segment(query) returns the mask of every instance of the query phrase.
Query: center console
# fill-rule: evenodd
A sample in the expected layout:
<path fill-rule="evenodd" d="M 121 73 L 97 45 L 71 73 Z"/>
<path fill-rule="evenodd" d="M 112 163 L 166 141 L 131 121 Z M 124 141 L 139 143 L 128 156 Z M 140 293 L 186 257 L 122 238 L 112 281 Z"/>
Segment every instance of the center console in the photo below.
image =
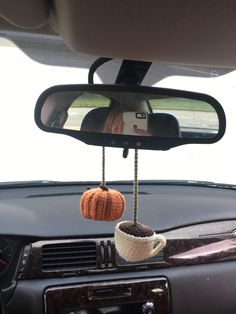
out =
<path fill-rule="evenodd" d="M 44 297 L 45 313 L 48 314 L 113 314 L 125 313 L 164 314 L 170 314 L 170 309 L 168 281 L 164 278 L 147 278 L 143 279 L 99 282 L 95 283 L 70 286 L 53 287 L 49 288 L 45 291 Z"/>

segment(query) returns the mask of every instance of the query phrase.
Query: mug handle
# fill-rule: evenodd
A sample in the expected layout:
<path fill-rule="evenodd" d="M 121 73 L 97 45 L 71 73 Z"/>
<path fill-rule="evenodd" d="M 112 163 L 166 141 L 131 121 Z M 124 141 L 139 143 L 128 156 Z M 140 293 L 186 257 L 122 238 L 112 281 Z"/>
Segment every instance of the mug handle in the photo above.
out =
<path fill-rule="evenodd" d="M 155 243 L 159 242 L 159 244 L 151 251 L 150 256 L 151 257 L 152 257 L 159 253 L 160 250 L 165 247 L 166 243 L 166 238 L 163 236 L 159 234 L 157 234 L 155 239 L 154 242 Z"/>

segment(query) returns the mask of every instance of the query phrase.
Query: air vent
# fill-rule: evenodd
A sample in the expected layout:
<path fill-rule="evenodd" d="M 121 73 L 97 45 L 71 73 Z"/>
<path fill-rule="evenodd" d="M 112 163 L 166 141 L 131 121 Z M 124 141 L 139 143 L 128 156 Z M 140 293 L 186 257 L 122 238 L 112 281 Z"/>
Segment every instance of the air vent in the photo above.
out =
<path fill-rule="evenodd" d="M 107 240 L 109 241 L 100 241 L 100 247 L 99 245 L 100 251 L 100 260 L 99 258 L 100 263 L 99 263 L 100 268 L 114 268 L 115 266 L 115 260 L 114 255 L 115 250 L 111 240 Z"/>
<path fill-rule="evenodd" d="M 42 269 L 45 271 L 57 271 L 76 270 L 96 268 L 97 264 L 96 242 L 83 241 L 81 242 L 68 242 L 44 245 L 42 248 Z"/>

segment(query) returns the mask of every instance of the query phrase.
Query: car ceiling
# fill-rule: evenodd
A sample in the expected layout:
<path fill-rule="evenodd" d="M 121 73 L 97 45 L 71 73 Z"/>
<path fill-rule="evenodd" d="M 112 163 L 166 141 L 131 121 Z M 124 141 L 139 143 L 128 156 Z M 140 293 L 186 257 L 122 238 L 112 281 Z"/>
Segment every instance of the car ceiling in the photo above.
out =
<path fill-rule="evenodd" d="M 236 23 L 235 17 L 236 7 L 236 1 L 206 0 L 192 1 L 176 0 L 168 1 L 152 0 L 140 1 L 128 0 L 124 1 L 60 0 L 49 1 L 45 0 L 10 0 L 6 1 L 0 0 L 0 36 L 12 40 L 31 58 L 41 63 L 71 67 L 89 68 L 99 56 L 115 58 L 108 64 L 101 67 L 97 72 L 103 83 L 114 83 L 121 63 L 122 59 L 140 60 L 153 62 L 148 75 L 143 84 L 152 85 L 164 78 L 173 75 L 212 77 L 228 73 L 236 67 L 236 45 L 234 38 Z"/>

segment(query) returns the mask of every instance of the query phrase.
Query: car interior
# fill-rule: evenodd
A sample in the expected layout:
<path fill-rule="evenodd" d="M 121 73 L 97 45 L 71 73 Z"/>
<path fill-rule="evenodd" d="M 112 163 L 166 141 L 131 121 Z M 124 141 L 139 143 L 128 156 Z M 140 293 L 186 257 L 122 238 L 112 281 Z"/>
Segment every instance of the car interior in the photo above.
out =
<path fill-rule="evenodd" d="M 47 84 L 47 77 L 42 77 L 45 88 L 37 87 L 36 74 L 30 77 L 29 94 L 33 84 L 37 91 L 37 99 L 31 103 L 32 113 L 28 118 L 45 140 L 50 137 L 61 145 L 60 140 L 80 143 L 78 154 L 68 148 L 61 158 L 50 157 L 51 151 L 41 143 L 38 147 L 28 145 L 28 150 L 42 151 L 42 163 L 35 162 L 34 167 L 43 173 L 55 163 L 59 174 L 73 163 L 76 180 L 53 180 L 42 177 L 43 180 L 0 182 L 0 314 L 117 314 L 121 313 L 168 314 L 234 314 L 236 307 L 236 185 L 232 183 L 236 175 L 234 164 L 229 164 L 232 182 L 216 183 L 213 176 L 199 181 L 188 176 L 189 168 L 180 154 L 188 153 L 189 166 L 199 173 L 209 169 L 216 174 L 226 172 L 228 160 L 234 162 L 233 148 L 235 144 L 234 131 L 235 118 L 228 107 L 234 107 L 234 99 L 230 99 L 230 106 L 225 105 L 220 87 L 211 94 L 200 88 L 192 89 L 185 83 L 193 77 L 203 83 L 232 75 L 236 65 L 236 2 L 215 0 L 188 1 L 184 0 L 109 1 L 75 0 L 0 0 L 0 58 L 4 62 L 1 46 L 13 45 L 31 60 L 44 67 L 65 69 L 65 73 L 72 73 L 76 69 L 86 74 L 86 81 L 75 80 L 69 82 L 62 74 L 59 79 Z M 130 177 L 126 176 L 127 169 L 116 164 L 116 159 L 109 156 L 110 149 L 124 161 L 129 161 Z M 197 150 L 213 151 L 211 157 L 204 159 L 205 168 L 201 169 Z M 230 143 L 231 151 L 213 149 L 231 135 L 233 139 Z M 20 130 L 11 123 L 3 134 L 3 139 L 12 130 L 16 137 Z M 15 169 L 10 162 L 0 161 L 10 174 Z M 7 79 L 1 75 L 1 94 L 7 87 Z M 12 97 L 17 93 L 27 96 L 12 83 Z M 26 166 L 18 165 L 25 173 L 32 160 L 25 158 Z M 164 169 L 173 180 L 157 176 Z M 19 122 L 23 114 L 24 103 L 19 103 Z M 166 157 L 169 151 L 177 151 L 176 159 Z M 142 178 L 149 165 L 153 176 Z M 163 83 L 166 78 L 175 82 L 168 87 Z M 27 74 L 22 71 L 19 75 L 19 84 Z M 76 165 L 79 169 L 86 168 L 87 174 L 83 177 Z M 12 59 L 11 76 L 16 75 Z M 183 176 L 175 178 L 174 168 Z M 92 173 L 97 167 L 100 179 Z M 97 147 L 95 156 L 91 147 Z M 19 146 L 19 159 L 23 147 Z M 159 152 L 164 163 L 160 163 Z M 22 61 L 15 59 L 16 64 Z"/>

